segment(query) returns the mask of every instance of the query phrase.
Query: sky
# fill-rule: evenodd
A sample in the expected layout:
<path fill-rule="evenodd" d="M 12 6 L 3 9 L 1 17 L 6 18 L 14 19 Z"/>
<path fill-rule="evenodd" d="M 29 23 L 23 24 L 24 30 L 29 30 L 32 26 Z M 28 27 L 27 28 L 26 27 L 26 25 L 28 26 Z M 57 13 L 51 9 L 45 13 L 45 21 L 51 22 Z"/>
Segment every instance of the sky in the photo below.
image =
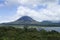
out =
<path fill-rule="evenodd" d="M 41 22 L 45 20 L 51 21 L 58 22 L 60 21 L 60 0 L 0 0 L 0 23 L 9 22 L 11 22 L 16 20 L 22 17 L 23 16 L 28 16 L 32 18 L 37 21 Z"/>

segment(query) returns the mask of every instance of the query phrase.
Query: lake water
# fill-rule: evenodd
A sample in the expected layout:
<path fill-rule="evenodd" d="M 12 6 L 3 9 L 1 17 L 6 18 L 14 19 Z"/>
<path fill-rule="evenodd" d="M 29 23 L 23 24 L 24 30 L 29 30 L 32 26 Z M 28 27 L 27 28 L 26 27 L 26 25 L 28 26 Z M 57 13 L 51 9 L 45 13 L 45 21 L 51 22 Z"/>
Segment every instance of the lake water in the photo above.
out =
<path fill-rule="evenodd" d="M 46 29 L 44 30 L 48 31 L 54 30 L 60 32 L 60 27 L 40 27 L 40 29 Z M 39 29 L 39 28 L 38 27 L 38 29 Z"/>
<path fill-rule="evenodd" d="M 54 30 L 60 32 L 60 27 L 39 27 L 31 26 L 28 28 L 37 28 L 37 30 L 46 29 L 44 30 L 48 31 Z M 17 27 L 20 28 L 24 28 L 21 26 Z"/>

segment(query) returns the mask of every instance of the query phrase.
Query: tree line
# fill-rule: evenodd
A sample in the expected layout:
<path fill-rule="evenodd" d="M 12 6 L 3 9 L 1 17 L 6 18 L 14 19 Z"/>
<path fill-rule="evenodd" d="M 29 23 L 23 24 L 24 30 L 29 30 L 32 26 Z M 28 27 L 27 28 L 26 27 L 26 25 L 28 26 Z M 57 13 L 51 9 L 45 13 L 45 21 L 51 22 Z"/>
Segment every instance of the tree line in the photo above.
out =
<path fill-rule="evenodd" d="M 21 28 L 17 28 L 10 26 L 1 26 L 0 29 L 0 40 L 60 40 L 60 33 L 54 30 L 50 31 L 47 31 L 43 29 L 39 31 L 37 30 L 35 29 L 37 28 L 29 28 L 29 30 L 27 25 L 25 25 L 23 29 Z"/>

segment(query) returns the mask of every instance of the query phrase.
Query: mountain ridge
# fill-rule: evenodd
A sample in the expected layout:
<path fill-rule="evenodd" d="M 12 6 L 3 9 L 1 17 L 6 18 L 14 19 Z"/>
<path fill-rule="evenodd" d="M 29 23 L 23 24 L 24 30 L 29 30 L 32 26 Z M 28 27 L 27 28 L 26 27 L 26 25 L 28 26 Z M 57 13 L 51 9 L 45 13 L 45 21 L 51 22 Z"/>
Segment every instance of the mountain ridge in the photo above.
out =
<path fill-rule="evenodd" d="M 2 23 L 2 25 L 33 25 L 46 26 L 60 26 L 60 23 L 54 23 L 50 21 L 45 21 L 39 22 L 35 20 L 28 16 L 24 16 L 20 18 L 15 21 L 7 23 Z"/>

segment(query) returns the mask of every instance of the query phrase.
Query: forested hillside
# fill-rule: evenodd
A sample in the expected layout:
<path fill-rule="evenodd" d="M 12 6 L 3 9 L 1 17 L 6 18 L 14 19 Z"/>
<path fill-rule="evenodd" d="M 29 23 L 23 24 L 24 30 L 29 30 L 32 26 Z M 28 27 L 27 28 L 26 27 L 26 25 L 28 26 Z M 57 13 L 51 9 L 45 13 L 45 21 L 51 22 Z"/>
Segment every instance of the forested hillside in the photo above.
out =
<path fill-rule="evenodd" d="M 54 30 L 50 31 L 47 32 L 47 31 L 43 29 L 39 31 L 37 30 L 35 29 L 37 28 L 30 28 L 28 29 L 25 25 L 23 29 L 19 28 L 15 28 L 11 26 L 7 27 L 2 26 L 1 28 L 0 26 L 0 40 L 60 40 L 60 33 Z"/>

